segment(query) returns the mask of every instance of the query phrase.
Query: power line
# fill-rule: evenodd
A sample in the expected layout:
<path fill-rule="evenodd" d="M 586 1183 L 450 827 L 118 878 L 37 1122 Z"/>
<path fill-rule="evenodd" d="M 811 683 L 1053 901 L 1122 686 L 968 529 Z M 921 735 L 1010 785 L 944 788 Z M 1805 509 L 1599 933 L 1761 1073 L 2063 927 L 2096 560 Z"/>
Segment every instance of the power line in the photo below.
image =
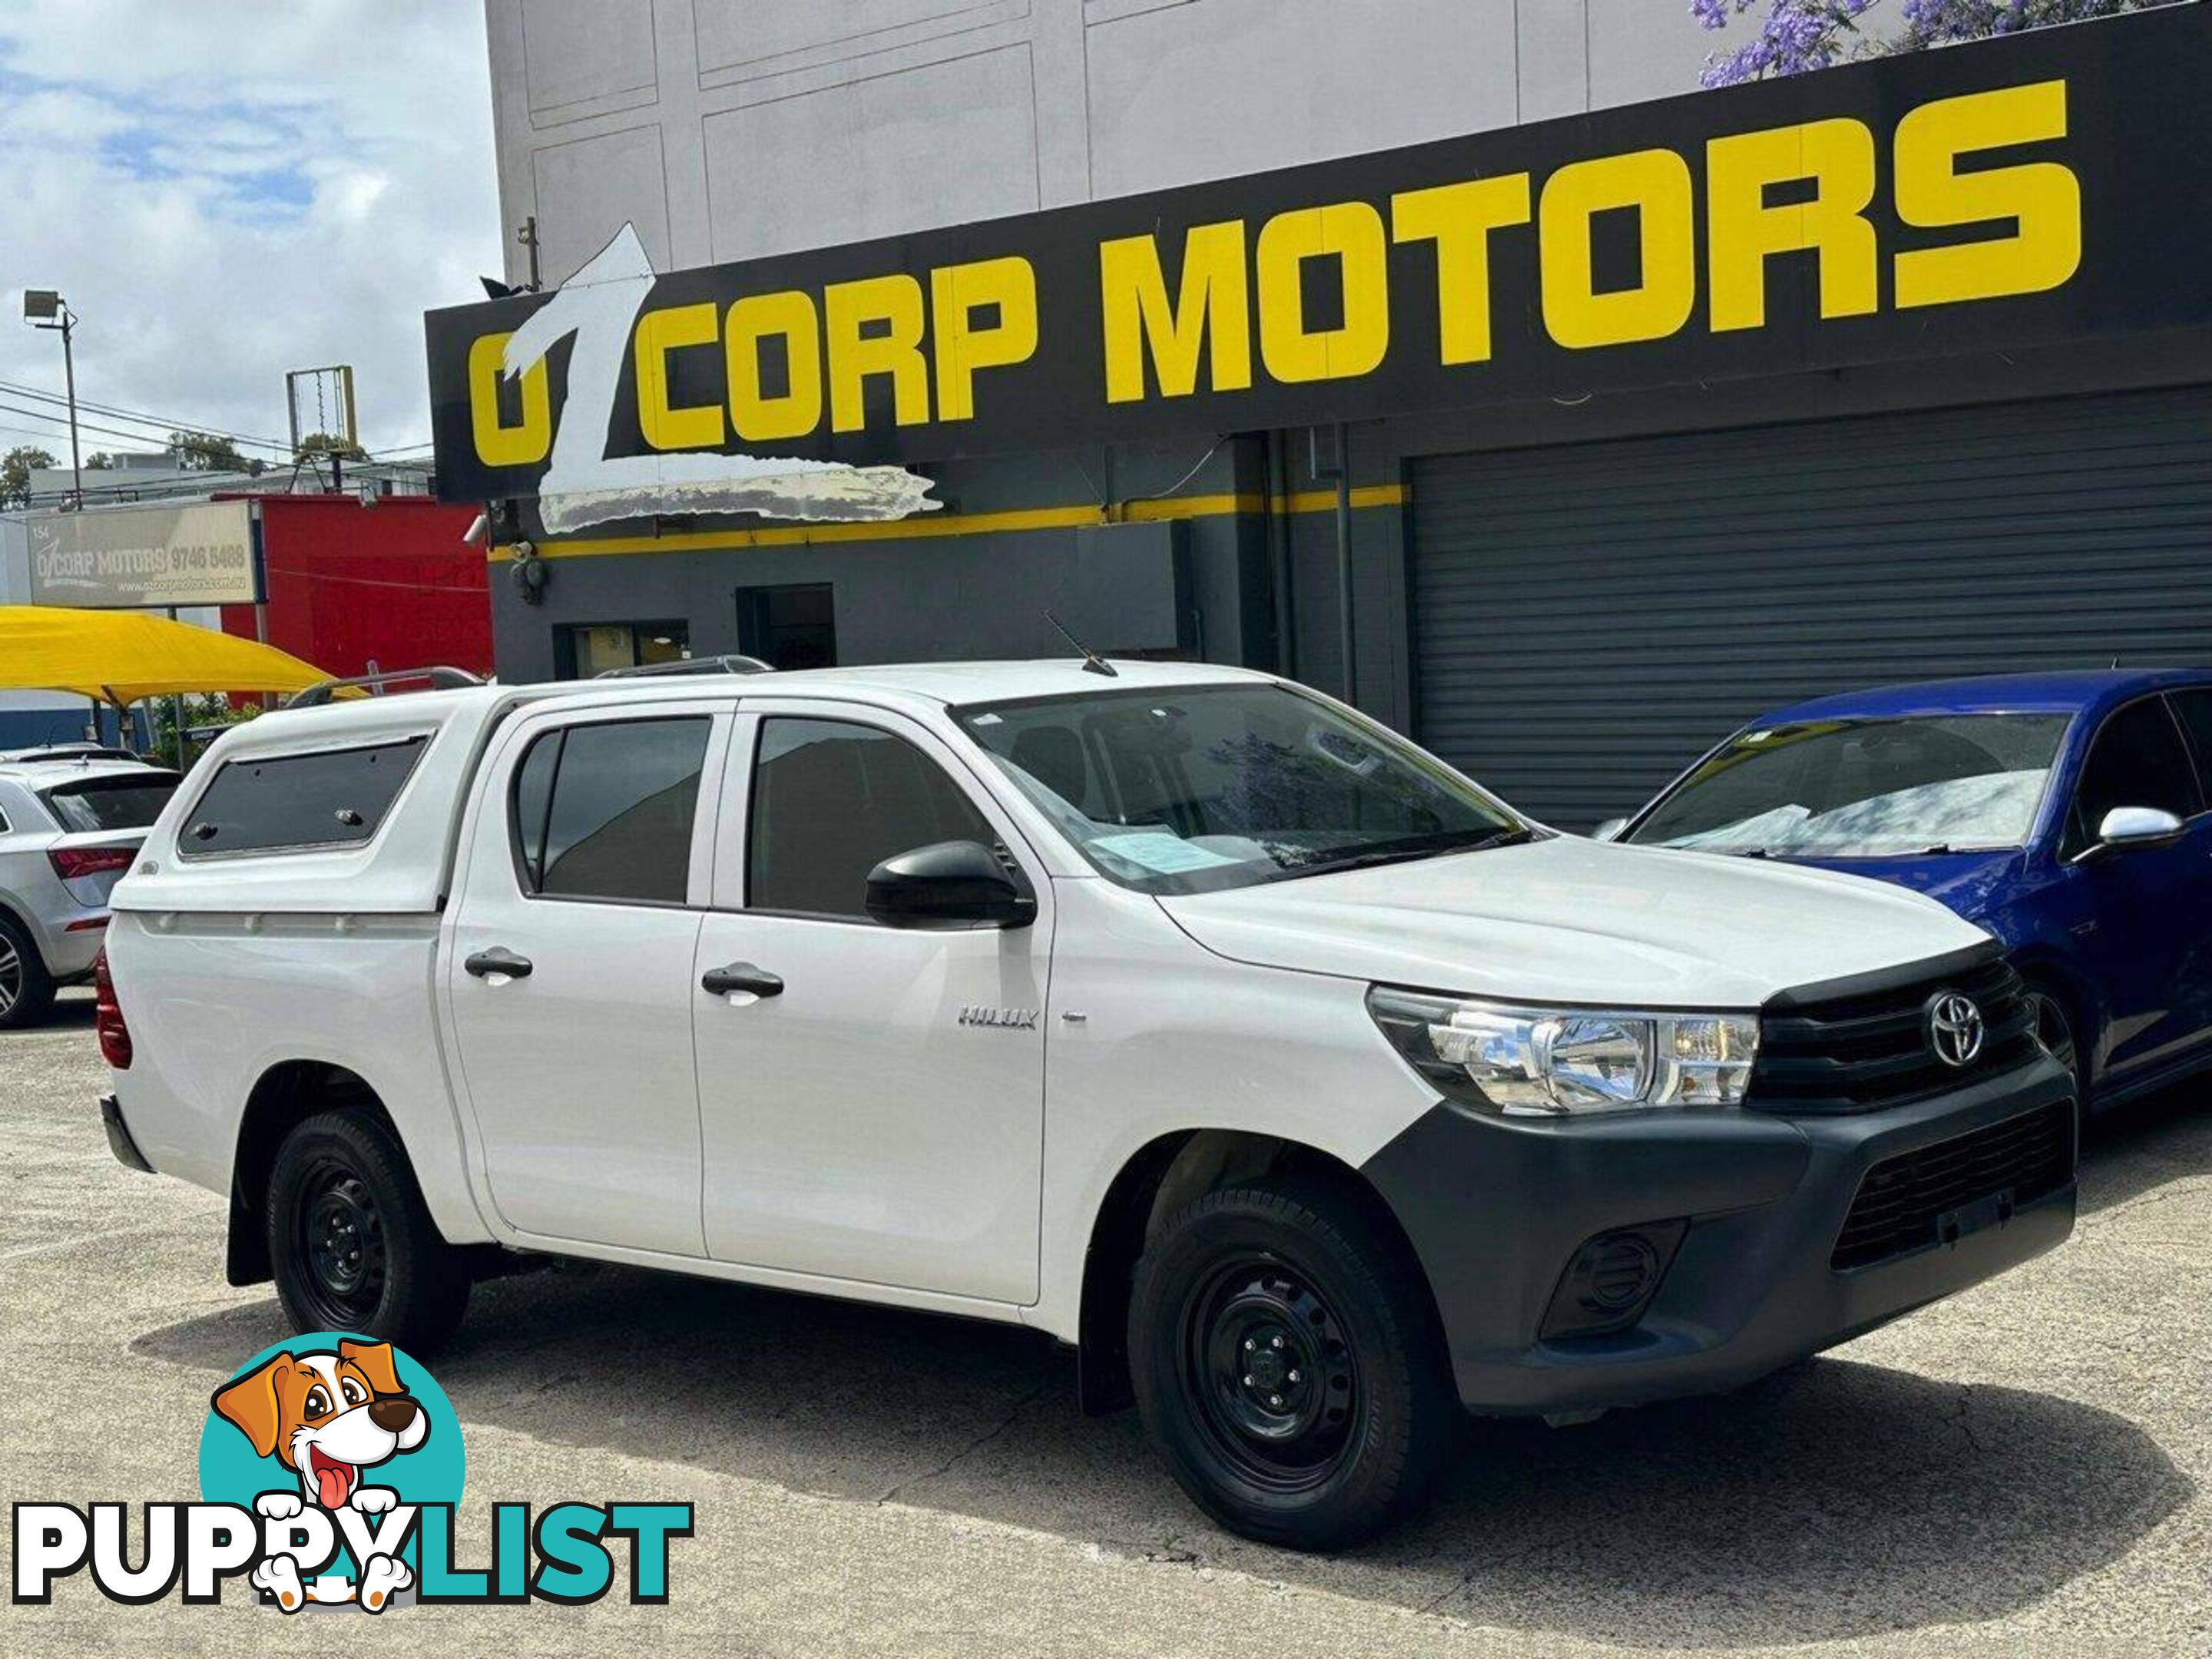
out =
<path fill-rule="evenodd" d="M 78 398 L 78 410 L 162 428 L 165 434 L 170 430 L 189 430 L 226 438 L 234 442 L 290 454 L 292 446 L 281 441 L 250 435 L 141 410 Z M 38 387 L 0 380 L 0 391 L 66 408 L 67 399 Z"/>
<path fill-rule="evenodd" d="M 0 402 L 0 410 L 26 417 L 52 422 L 58 428 L 66 429 L 70 423 L 65 414 Z M 84 420 L 81 416 L 76 424 L 82 430 L 142 443 L 149 441 L 148 434 Z M 231 441 L 228 434 L 206 432 L 205 435 L 226 441 Z"/>
<path fill-rule="evenodd" d="M 182 430 L 228 440 L 234 445 L 266 450 L 288 460 L 294 457 L 294 447 L 286 441 L 252 435 L 174 417 L 79 398 L 77 410 L 156 428 L 165 447 L 168 433 Z M 0 380 L 0 392 L 31 398 L 65 411 L 68 401 L 57 394 L 30 386 Z M 434 441 L 426 441 L 386 447 L 371 458 L 380 459 L 434 448 Z M 151 434 L 119 432 L 116 428 L 95 428 L 111 436 L 125 436 L 140 442 L 149 441 Z M 23 410 L 37 418 L 52 418 L 41 411 Z"/>

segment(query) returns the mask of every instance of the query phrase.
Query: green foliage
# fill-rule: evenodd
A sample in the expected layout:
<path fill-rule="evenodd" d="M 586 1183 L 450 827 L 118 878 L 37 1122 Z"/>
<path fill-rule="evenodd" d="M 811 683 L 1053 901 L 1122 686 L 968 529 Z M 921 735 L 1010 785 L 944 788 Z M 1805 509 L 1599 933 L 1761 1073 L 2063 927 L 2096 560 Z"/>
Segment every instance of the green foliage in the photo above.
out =
<path fill-rule="evenodd" d="M 21 507 L 29 505 L 30 474 L 33 469 L 52 468 L 55 464 L 54 457 L 45 449 L 29 446 L 19 446 L 0 459 L 0 507 Z"/>
<path fill-rule="evenodd" d="M 156 699 L 150 702 L 152 739 L 149 757 L 157 763 L 183 769 L 214 740 L 206 727 L 227 727 L 256 717 L 263 711 L 257 702 L 234 708 L 227 694 L 216 693 Z M 180 761 L 176 715 L 179 701 L 183 707 L 189 750 Z M 196 730 L 203 734 L 195 739 L 189 735 Z"/>
<path fill-rule="evenodd" d="M 367 461 L 371 459 L 368 452 L 357 443 L 328 434 L 319 432 L 309 434 L 300 441 L 295 458 L 302 461 L 333 455 L 349 460 Z"/>
<path fill-rule="evenodd" d="M 179 469 L 190 471 L 224 471 L 258 474 L 264 464 L 257 460 L 248 461 L 228 436 L 188 429 L 172 430 L 166 448 Z"/>

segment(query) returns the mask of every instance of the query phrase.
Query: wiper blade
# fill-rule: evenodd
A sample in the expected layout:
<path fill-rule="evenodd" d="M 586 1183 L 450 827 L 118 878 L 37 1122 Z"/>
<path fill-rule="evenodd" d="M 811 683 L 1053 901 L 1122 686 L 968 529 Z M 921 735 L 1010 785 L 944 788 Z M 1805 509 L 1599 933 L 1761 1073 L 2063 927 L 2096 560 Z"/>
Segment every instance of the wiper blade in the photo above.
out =
<path fill-rule="evenodd" d="M 1480 851 L 1534 840 L 1534 831 L 1519 826 L 1499 829 L 1468 842 L 1427 841 L 1419 845 L 1376 848 L 1320 859 L 1286 867 L 1279 873 L 1277 879 L 1369 868 L 1455 854 Z"/>

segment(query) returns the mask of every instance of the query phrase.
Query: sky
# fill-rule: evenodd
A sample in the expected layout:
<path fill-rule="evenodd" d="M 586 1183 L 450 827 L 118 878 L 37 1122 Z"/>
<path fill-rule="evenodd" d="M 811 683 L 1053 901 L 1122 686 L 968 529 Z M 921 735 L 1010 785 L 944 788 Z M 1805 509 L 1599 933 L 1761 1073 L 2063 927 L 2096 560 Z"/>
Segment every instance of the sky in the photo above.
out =
<path fill-rule="evenodd" d="M 477 276 L 502 269 L 481 0 L 7 0 L 0 8 L 0 451 L 35 442 L 67 465 L 67 428 L 22 410 L 60 410 L 8 387 L 62 392 L 60 337 L 21 320 L 23 288 L 58 288 L 80 320 L 74 340 L 80 399 L 165 417 L 160 428 L 90 414 L 84 417 L 145 436 L 86 432 L 84 450 L 160 449 L 168 423 L 283 441 L 286 371 L 345 362 L 355 366 L 362 440 L 373 453 L 428 453 L 422 312 L 483 297 Z"/>

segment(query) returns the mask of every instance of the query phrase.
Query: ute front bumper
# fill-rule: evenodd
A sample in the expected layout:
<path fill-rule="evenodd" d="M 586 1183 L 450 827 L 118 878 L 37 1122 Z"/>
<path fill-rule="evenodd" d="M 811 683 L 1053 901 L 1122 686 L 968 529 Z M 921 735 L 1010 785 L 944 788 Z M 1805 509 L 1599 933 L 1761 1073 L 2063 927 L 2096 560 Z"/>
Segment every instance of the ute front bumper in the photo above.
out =
<path fill-rule="evenodd" d="M 2075 1215 L 2072 1079 L 2055 1061 L 2043 1059 L 1934 1099 L 1849 1116 L 1790 1117 L 1752 1109 L 1650 1111 L 1575 1121 L 1498 1120 L 1440 1103 L 1369 1161 L 1364 1170 L 1407 1231 L 1436 1297 L 1462 1401 L 1472 1411 L 1496 1415 L 1570 1413 L 1732 1389 L 2028 1261 L 2068 1237 Z M 1972 1148 L 2012 1145 L 2033 1131 L 2063 1151 L 2058 1180 L 2006 1187 L 2002 1160 L 1972 1162 L 1996 1184 L 1931 1212 L 1924 1240 L 1902 1240 L 1879 1258 L 1838 1266 L 1838 1245 L 1869 1170 L 1925 1152 L 1911 1167 L 1956 1169 Z M 1619 1287 L 1647 1246 L 1652 1285 L 1626 1324 L 1593 1328 L 1593 1263 Z M 1645 1242 L 1583 1258 L 1585 1245 L 1626 1232 Z"/>

